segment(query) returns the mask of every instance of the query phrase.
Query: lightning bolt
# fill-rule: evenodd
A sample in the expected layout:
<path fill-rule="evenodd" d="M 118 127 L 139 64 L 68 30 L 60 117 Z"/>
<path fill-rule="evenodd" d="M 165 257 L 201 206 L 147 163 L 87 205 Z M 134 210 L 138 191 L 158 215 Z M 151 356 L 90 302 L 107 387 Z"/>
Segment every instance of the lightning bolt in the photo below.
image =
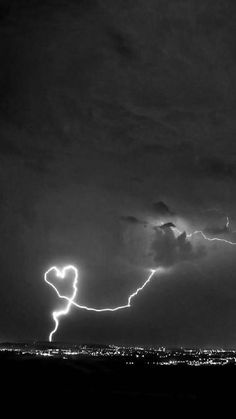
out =
<path fill-rule="evenodd" d="M 236 245 L 236 242 L 232 242 L 232 241 L 221 238 L 215 237 L 211 238 L 206 236 L 201 230 L 197 230 L 189 234 L 186 234 L 187 239 L 188 238 L 190 238 L 194 235 L 200 234 L 203 238 L 204 239 L 208 241 L 217 241 L 225 243 L 231 245 Z"/>
<path fill-rule="evenodd" d="M 57 311 L 53 311 L 52 316 L 55 323 L 55 327 L 54 328 L 51 332 L 49 336 L 49 340 L 51 343 L 53 335 L 57 330 L 59 325 L 59 318 L 63 315 L 64 315 L 68 314 L 73 303 L 75 298 L 76 298 L 78 290 L 77 288 L 78 276 L 78 272 L 77 268 L 72 265 L 68 265 L 61 269 L 62 270 L 59 269 L 55 266 L 51 267 L 44 275 L 44 279 L 46 283 L 53 287 L 59 297 L 59 298 L 66 299 L 67 303 L 65 309 L 64 309 Z M 75 277 L 74 275 L 73 288 L 73 293 L 71 297 L 69 298 L 60 294 L 55 285 L 54 285 L 47 279 L 47 275 L 52 271 L 55 271 L 56 275 L 59 279 L 64 279 L 68 270 L 70 270 L 74 271 Z"/>
<path fill-rule="evenodd" d="M 51 342 L 55 333 L 58 330 L 60 317 L 69 313 L 72 306 L 89 311 L 100 312 L 113 312 L 131 307 L 131 303 L 134 297 L 136 297 L 140 291 L 142 291 L 151 280 L 154 275 L 158 272 L 164 272 L 167 268 L 160 267 L 156 269 L 151 269 L 148 277 L 142 286 L 138 287 L 133 293 L 129 295 L 127 304 L 111 308 L 99 308 L 89 307 L 84 305 L 78 304 L 75 300 L 78 294 L 78 279 L 79 275 L 78 270 L 75 266 L 69 265 L 59 269 L 58 267 L 54 266 L 51 267 L 45 272 L 44 277 L 45 282 L 53 288 L 56 292 L 59 298 L 65 300 L 67 303 L 64 309 L 52 312 L 52 317 L 55 324 L 54 329 L 50 332 L 49 337 L 49 341 Z M 49 274 L 54 271 L 57 277 L 62 280 L 64 279 L 68 270 L 74 271 L 73 290 L 71 297 L 68 297 L 60 293 L 57 288 L 48 278 Z M 208 237 L 202 230 L 196 230 L 190 233 L 186 233 L 186 238 L 191 239 L 195 235 L 200 235 L 203 239 L 211 242 L 216 241 L 222 242 L 231 245 L 236 245 L 236 243 L 229 240 L 217 237 Z M 170 227 L 177 236 L 184 233 L 176 227 Z M 227 217 L 226 224 L 226 228 L 229 228 L 229 217 Z"/>
<path fill-rule="evenodd" d="M 230 221 L 228 215 L 226 218 L 226 228 L 229 229 L 230 225 Z"/>
<path fill-rule="evenodd" d="M 208 237 L 203 231 L 199 230 L 196 230 L 191 233 L 186 233 L 186 238 L 190 239 L 191 238 L 195 235 L 200 235 L 202 236 L 204 240 L 211 241 L 217 241 L 225 243 L 231 245 L 236 245 L 236 242 L 233 242 L 229 240 L 217 237 Z M 176 227 L 171 227 L 174 232 L 179 235 L 183 234 L 183 231 L 180 230 Z M 229 228 L 230 220 L 229 222 L 229 218 L 227 215 L 226 224 L 226 228 Z"/>
<path fill-rule="evenodd" d="M 131 307 L 131 303 L 133 298 L 137 296 L 139 292 L 143 290 L 147 284 L 151 281 L 152 277 L 158 272 L 162 272 L 166 269 L 160 267 L 156 269 L 151 269 L 148 277 L 142 286 L 138 287 L 131 295 L 129 295 L 127 304 L 119 306 L 112 308 L 98 308 L 90 307 L 79 304 L 75 302 L 78 292 L 78 286 L 77 288 L 78 280 L 78 270 L 74 265 L 69 265 L 59 269 L 58 267 L 54 266 L 51 267 L 45 272 L 44 277 L 45 282 L 53 288 L 56 292 L 59 298 L 67 301 L 66 308 L 58 311 L 53 311 L 52 315 L 55 325 L 54 329 L 50 332 L 49 337 L 49 341 L 51 342 L 54 334 L 58 330 L 59 324 L 59 320 L 61 316 L 68 314 L 72 306 L 89 311 L 100 312 L 113 312 Z M 59 279 L 64 279 L 68 270 L 74 271 L 73 292 L 71 298 L 61 294 L 60 293 L 57 288 L 48 278 L 49 274 L 54 271 L 56 275 Z"/>

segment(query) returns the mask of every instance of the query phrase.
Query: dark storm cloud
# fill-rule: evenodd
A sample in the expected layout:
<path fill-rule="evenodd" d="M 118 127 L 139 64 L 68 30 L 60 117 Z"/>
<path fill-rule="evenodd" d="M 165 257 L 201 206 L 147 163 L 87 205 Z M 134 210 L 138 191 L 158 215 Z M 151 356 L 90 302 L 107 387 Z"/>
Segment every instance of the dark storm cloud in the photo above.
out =
<path fill-rule="evenodd" d="M 215 178 L 235 177 L 236 166 L 235 162 L 233 163 L 222 160 L 224 159 L 218 158 L 213 159 L 211 158 L 207 158 L 202 161 L 202 169 L 206 174 Z"/>
<path fill-rule="evenodd" d="M 162 224 L 159 226 L 153 228 L 156 230 L 158 228 L 162 230 L 164 230 L 168 229 L 172 227 L 176 227 L 172 222 L 169 222 Z"/>
<path fill-rule="evenodd" d="M 205 234 L 206 233 L 209 233 L 211 235 L 219 235 L 227 233 L 230 230 L 226 227 L 221 228 L 219 227 L 208 227 L 204 229 Z"/>
<path fill-rule="evenodd" d="M 197 260 L 201 258 L 206 254 L 204 246 L 198 246 L 195 250 L 190 241 L 186 237 L 186 231 L 176 237 L 173 232 L 171 227 L 167 227 L 164 231 L 164 233 L 157 229 L 155 230 L 156 232 L 155 237 L 151 245 L 151 250 L 153 254 L 153 259 L 156 264 L 166 267 L 171 267 L 179 263 L 184 262 L 192 262 Z"/>
<path fill-rule="evenodd" d="M 156 230 L 154 242 L 149 227 L 143 229 L 138 221 L 153 222 L 153 216 L 182 218 L 189 228 L 212 227 L 212 213 L 203 213 L 207 208 L 216 207 L 230 216 L 233 230 L 236 222 L 235 178 L 236 90 L 235 27 L 235 7 L 232 1 L 211 1 L 137 0 L 135 4 L 132 0 L 24 1 L 1 1 L 0 90 L 0 159 L 1 215 L 0 232 L 2 280 L 0 286 L 2 299 L 0 307 L 1 331 L 11 338 L 45 338 L 48 330 L 48 314 L 57 302 L 42 282 L 42 272 L 52 263 L 74 262 L 81 266 L 82 297 L 109 304 L 116 298 L 118 303 L 145 278 L 147 268 L 154 263 L 145 257 L 151 250 L 157 264 L 178 267 L 179 273 L 163 286 L 158 282 L 136 303 L 144 306 L 124 321 L 117 319 L 118 328 L 113 328 L 104 320 L 83 318 L 72 327 L 68 326 L 68 340 L 80 335 L 82 339 L 109 341 L 112 332 L 117 339 L 154 343 L 160 335 L 165 343 L 178 342 L 178 330 L 183 332 L 183 343 L 193 340 L 198 329 L 198 342 L 204 342 L 211 333 L 204 318 L 221 320 L 215 314 L 223 287 L 229 284 L 233 295 L 235 287 L 229 271 L 228 250 L 216 250 L 219 273 L 218 288 L 212 297 L 212 312 L 200 311 L 196 303 L 212 293 L 209 280 L 212 276 L 209 267 L 204 285 L 195 272 L 196 282 L 189 287 L 190 270 L 184 288 L 180 287 L 184 262 L 198 262 L 199 266 L 209 260 L 211 254 L 187 241 L 184 234 L 176 239 L 171 230 L 163 234 Z M 215 341 L 223 341 L 224 331 L 216 331 Z M 189 333 L 187 317 L 190 310 L 193 324 Z M 235 301 L 231 300 L 231 319 L 235 317 Z M 232 342 L 233 324 L 226 338 Z M 184 299 L 186 306 L 173 308 Z M 167 311 L 169 297 L 172 309 Z M 216 220 L 216 227 L 223 225 Z"/>
<path fill-rule="evenodd" d="M 208 233 L 212 235 L 219 235 L 229 233 L 231 230 L 231 226 L 226 223 L 223 227 L 217 226 L 209 226 L 204 229 L 204 232 Z"/>
<path fill-rule="evenodd" d="M 158 201 L 158 202 L 153 203 L 153 208 L 156 214 L 160 216 L 164 216 L 173 215 L 172 211 L 170 211 L 170 210 L 166 204 L 162 201 Z"/>
<path fill-rule="evenodd" d="M 122 32 L 116 31 L 111 27 L 112 28 L 108 28 L 108 34 L 113 44 L 115 51 L 123 57 L 128 60 L 134 59 L 136 58 L 136 54 L 135 47 L 129 40 L 127 34 L 123 34 Z"/>
<path fill-rule="evenodd" d="M 127 223 L 132 225 L 132 224 L 136 225 L 137 224 L 145 225 L 148 223 L 144 221 L 137 218 L 137 217 L 130 215 L 126 215 L 128 216 L 122 216 L 120 217 L 121 221 L 127 222 Z"/>

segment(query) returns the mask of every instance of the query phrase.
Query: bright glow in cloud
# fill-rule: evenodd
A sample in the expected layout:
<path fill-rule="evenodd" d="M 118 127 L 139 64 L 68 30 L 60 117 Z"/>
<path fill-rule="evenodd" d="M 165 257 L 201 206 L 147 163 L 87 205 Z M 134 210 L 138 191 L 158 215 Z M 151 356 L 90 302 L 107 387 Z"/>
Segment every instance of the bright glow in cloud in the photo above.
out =
<path fill-rule="evenodd" d="M 160 273 L 166 271 L 166 268 L 160 267 L 156 269 L 151 269 L 148 277 L 142 286 L 138 287 L 133 293 L 129 295 L 127 304 L 111 308 L 98 308 L 90 307 L 79 304 L 75 301 L 78 295 L 78 277 L 79 275 L 78 270 L 74 265 L 69 265 L 60 269 L 54 265 L 45 272 L 44 277 L 45 282 L 53 288 L 56 292 L 59 298 L 67 301 L 67 304 L 65 308 L 57 311 L 53 311 L 52 316 L 55 324 L 54 329 L 50 332 L 49 337 L 49 341 L 51 342 L 54 334 L 58 330 L 60 317 L 69 313 L 72 306 L 89 311 L 100 312 L 113 312 L 131 307 L 131 303 L 133 298 L 137 296 L 139 292 L 141 292 L 151 280 L 155 273 Z M 73 290 L 71 297 L 60 294 L 54 282 L 54 284 L 48 279 L 49 273 L 55 272 L 57 278 L 62 280 L 65 279 L 66 275 L 68 271 L 74 271 Z M 211 241 L 216 241 L 228 244 L 229 245 L 236 245 L 236 242 L 217 237 L 210 237 L 206 236 L 204 232 L 200 230 L 196 230 L 191 233 L 186 233 L 186 238 L 191 239 L 195 235 L 200 235 L 204 240 Z M 174 233 L 176 237 L 184 233 L 176 227 L 170 227 Z M 226 228 L 229 228 L 229 219 L 227 216 Z"/>
<path fill-rule="evenodd" d="M 233 242 L 229 240 L 221 238 L 215 237 L 210 237 L 206 236 L 204 232 L 200 230 L 197 230 L 191 233 L 186 233 L 186 238 L 191 238 L 195 235 L 200 235 L 202 236 L 204 240 L 211 241 L 217 241 L 225 243 L 231 245 L 236 245 L 236 242 Z M 172 227 L 172 230 L 178 235 L 184 234 L 183 233 L 183 231 L 181 231 L 177 228 L 176 227 Z"/>

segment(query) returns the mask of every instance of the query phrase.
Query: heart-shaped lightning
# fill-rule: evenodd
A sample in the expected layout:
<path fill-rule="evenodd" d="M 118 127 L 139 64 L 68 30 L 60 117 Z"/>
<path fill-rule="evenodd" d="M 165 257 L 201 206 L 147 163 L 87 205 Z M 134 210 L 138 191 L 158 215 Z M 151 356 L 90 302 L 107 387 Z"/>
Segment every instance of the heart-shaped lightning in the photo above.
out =
<path fill-rule="evenodd" d="M 77 289 L 78 277 L 78 270 L 75 266 L 71 265 L 68 265 L 60 269 L 55 266 L 52 267 L 46 271 L 44 276 L 45 282 L 51 286 L 56 292 L 59 297 L 59 298 L 63 298 L 67 300 L 71 300 L 73 301 L 77 294 L 78 288 Z M 73 293 L 71 297 L 68 297 L 64 295 L 61 295 L 57 288 L 48 278 L 50 274 L 50 273 L 55 272 L 56 277 L 62 280 L 64 280 L 66 277 L 68 271 L 70 271 L 74 272 L 73 289 Z"/>
<path fill-rule="evenodd" d="M 57 331 L 59 325 L 59 321 L 58 319 L 61 315 L 65 315 L 68 314 L 72 304 L 74 303 L 74 299 L 76 298 L 78 290 L 77 286 L 78 280 L 78 269 L 72 265 L 68 265 L 60 269 L 55 266 L 52 267 L 45 272 L 44 277 L 45 282 L 51 286 L 56 292 L 59 297 L 59 298 L 67 300 L 67 304 L 64 310 L 54 311 L 52 314 L 55 324 L 55 326 L 49 336 L 49 340 L 51 343 L 53 334 Z M 73 271 L 74 273 L 73 288 L 73 292 L 71 297 L 68 297 L 64 295 L 61 295 L 56 286 L 48 279 L 50 273 L 55 272 L 57 278 L 64 280 L 66 277 L 68 271 Z"/>
<path fill-rule="evenodd" d="M 55 324 L 53 331 L 49 334 L 49 341 L 52 341 L 52 337 L 58 328 L 59 322 L 59 316 L 68 314 L 68 313 L 72 305 L 76 306 L 78 308 L 96 312 L 112 312 L 120 310 L 131 307 L 131 303 L 132 299 L 136 297 L 138 293 L 142 291 L 150 281 L 153 276 L 158 272 L 167 272 L 170 268 L 166 268 L 160 267 L 156 269 L 150 269 L 150 273 L 148 277 L 142 286 L 138 287 L 133 293 L 129 295 L 127 304 L 112 308 L 96 308 L 84 306 L 79 304 L 75 302 L 78 290 L 77 286 L 78 280 L 78 270 L 74 265 L 69 265 L 60 269 L 55 266 L 52 267 L 45 272 L 44 277 L 45 282 L 51 286 L 56 292 L 59 298 L 67 300 L 67 304 L 65 310 L 55 311 L 52 314 Z M 64 295 L 61 295 L 56 286 L 48 279 L 48 275 L 53 271 L 56 273 L 56 277 L 62 280 L 66 278 L 66 273 L 71 270 L 74 272 L 73 289 L 73 293 L 71 297 L 68 297 Z M 217 241 L 225 243 L 231 245 L 236 245 L 236 243 L 222 238 L 214 237 L 207 237 L 203 231 L 198 230 L 186 234 L 186 238 L 189 239 L 195 235 L 201 235 L 204 240 L 211 241 Z M 171 228 L 177 236 L 184 233 L 178 229 L 172 226 Z M 229 230 L 229 219 L 227 216 L 227 221 L 225 227 L 228 232 Z M 232 233 L 236 233 L 233 230 Z"/>
<path fill-rule="evenodd" d="M 45 272 L 44 278 L 45 282 L 51 286 L 55 290 L 60 299 L 65 299 L 67 302 L 66 309 L 52 312 L 52 316 L 55 323 L 55 326 L 49 336 L 49 341 L 52 341 L 53 334 L 57 331 L 59 324 L 59 317 L 68 313 L 72 305 L 76 306 L 77 308 L 84 309 L 88 311 L 101 312 L 112 312 L 124 309 L 130 307 L 132 299 L 137 296 L 139 292 L 143 290 L 146 285 L 148 284 L 155 273 L 164 271 L 164 268 L 151 269 L 148 277 L 141 287 L 138 287 L 133 293 L 129 295 L 127 304 L 119 306 L 112 308 L 97 308 L 81 305 L 75 302 L 78 290 L 77 286 L 78 280 L 78 270 L 74 265 L 69 265 L 60 269 L 55 266 L 52 267 Z M 48 277 L 51 272 L 55 272 L 57 277 L 60 279 L 65 279 L 66 275 L 69 270 L 73 270 L 75 275 L 73 283 L 73 293 L 71 297 L 66 296 L 61 294 L 58 290 L 55 284 L 52 283 L 48 278 Z"/>

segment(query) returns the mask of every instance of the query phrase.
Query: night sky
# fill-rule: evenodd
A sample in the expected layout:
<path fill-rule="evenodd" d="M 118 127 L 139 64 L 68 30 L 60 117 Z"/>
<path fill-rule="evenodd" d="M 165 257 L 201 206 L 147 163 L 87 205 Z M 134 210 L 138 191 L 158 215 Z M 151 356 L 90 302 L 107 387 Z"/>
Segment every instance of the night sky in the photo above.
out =
<path fill-rule="evenodd" d="M 69 316 L 63 318 L 56 339 L 63 341 L 177 346 L 236 347 L 236 247 L 220 243 L 205 241 L 198 236 L 188 241 L 184 235 L 177 239 L 170 227 L 162 230 L 154 227 L 170 221 L 182 231 L 203 230 L 236 243 L 236 190 L 236 6 L 234 1 L 200 0 L 48 0 L 0 1 L 0 267 L 0 340 L 46 340 L 53 325 L 50 315 L 52 310 L 63 306 L 56 294 L 43 280 L 43 274 L 52 265 L 73 264 L 80 268 L 79 303 L 97 307 L 126 304 L 128 295 L 145 281 L 150 268 L 161 266 L 167 271 L 156 277 L 133 302 L 131 309 L 115 313 L 90 313 L 73 308 Z M 230 230 L 224 229 L 227 215 L 230 219 Z"/>

